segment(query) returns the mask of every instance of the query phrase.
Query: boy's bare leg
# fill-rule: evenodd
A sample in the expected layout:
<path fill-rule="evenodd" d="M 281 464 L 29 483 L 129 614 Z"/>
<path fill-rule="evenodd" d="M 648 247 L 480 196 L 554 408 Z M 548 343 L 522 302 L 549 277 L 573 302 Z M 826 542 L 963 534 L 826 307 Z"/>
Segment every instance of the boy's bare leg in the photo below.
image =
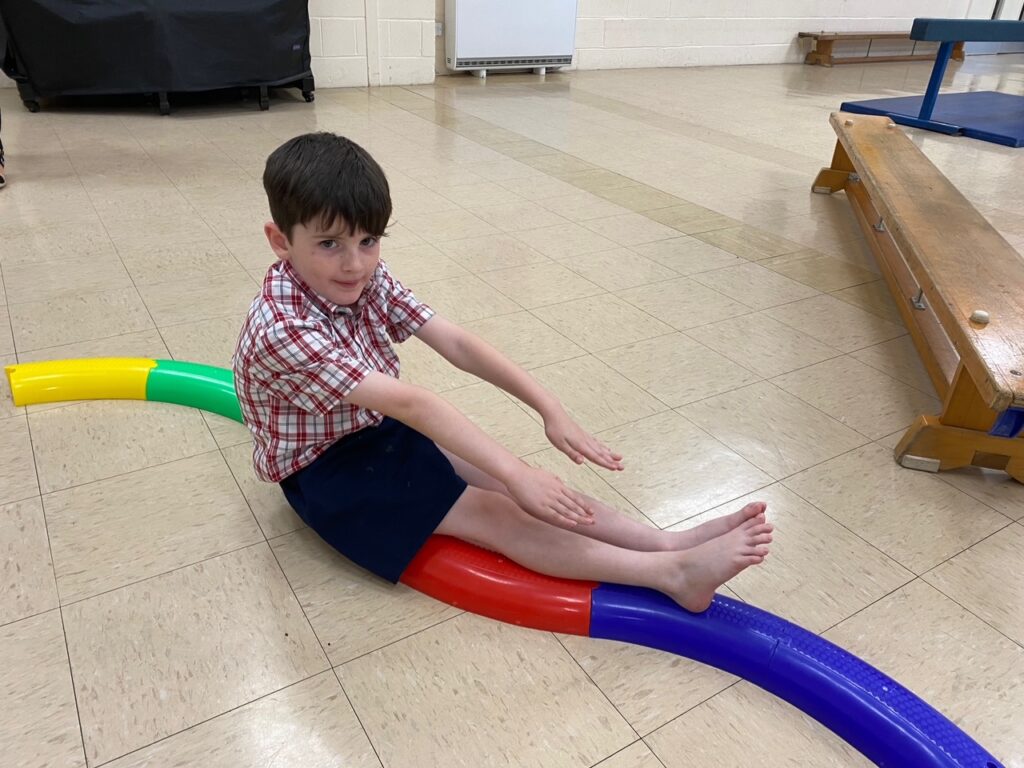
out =
<path fill-rule="evenodd" d="M 763 515 L 766 505 L 761 502 L 754 502 L 733 513 L 719 517 L 687 530 L 671 532 L 661 530 L 628 517 L 604 502 L 584 494 L 590 503 L 594 521 L 593 525 L 580 525 L 572 530 L 582 535 L 629 549 L 652 552 L 689 549 L 717 537 L 753 518 Z M 441 448 L 460 477 L 472 486 L 508 495 L 508 491 L 502 483 L 473 465 Z M 758 522 L 765 522 L 762 516 Z"/>
<path fill-rule="evenodd" d="M 770 527 L 755 517 L 709 541 L 684 551 L 639 551 L 625 548 L 556 527 L 528 515 L 507 495 L 470 486 L 462 495 L 438 527 L 437 532 L 453 536 L 501 553 L 524 566 L 552 576 L 602 581 L 652 588 L 664 592 L 689 611 L 702 611 L 708 607 L 717 588 L 746 568 L 763 561 L 771 539 Z"/>

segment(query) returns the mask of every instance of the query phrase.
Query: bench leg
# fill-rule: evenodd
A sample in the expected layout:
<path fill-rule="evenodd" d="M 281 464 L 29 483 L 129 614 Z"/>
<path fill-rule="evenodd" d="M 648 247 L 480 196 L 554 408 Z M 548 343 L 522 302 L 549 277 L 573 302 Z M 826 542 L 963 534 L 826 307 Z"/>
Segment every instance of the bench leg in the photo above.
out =
<path fill-rule="evenodd" d="M 855 172 L 854 167 L 841 143 L 837 141 L 830 167 L 821 169 L 812 185 L 812 191 L 821 194 L 829 194 L 845 189 L 849 176 Z"/>
<path fill-rule="evenodd" d="M 969 466 L 978 466 L 1005 471 L 1020 482 L 1024 482 L 1024 439 L 1016 437 L 998 437 L 990 434 L 998 415 L 985 403 L 967 370 L 961 365 L 947 394 L 942 414 L 938 416 L 919 416 L 903 437 L 895 450 L 895 459 L 904 467 L 934 471 L 954 469 Z"/>
<path fill-rule="evenodd" d="M 832 55 L 833 41 L 829 40 L 815 40 L 812 44 L 812 49 L 806 54 L 805 61 L 806 64 L 816 64 L 828 67 L 831 67 L 833 62 Z"/>

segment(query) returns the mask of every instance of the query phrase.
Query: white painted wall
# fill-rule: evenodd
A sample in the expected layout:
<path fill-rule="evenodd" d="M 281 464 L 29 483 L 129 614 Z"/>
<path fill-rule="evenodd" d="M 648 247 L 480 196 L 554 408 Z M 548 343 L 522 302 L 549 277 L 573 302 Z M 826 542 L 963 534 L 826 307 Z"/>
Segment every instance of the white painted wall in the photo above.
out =
<path fill-rule="evenodd" d="M 908 30 L 916 17 L 966 18 L 968 6 L 992 0 L 578 0 L 575 62 L 578 69 L 627 68 L 801 62 L 810 43 L 797 44 L 796 34 L 801 31 L 886 30 Z M 439 74 L 446 73 L 443 42 L 436 45 L 435 68 Z M 444 0 L 435 0 L 437 19 L 443 22 Z"/>
<path fill-rule="evenodd" d="M 430 83 L 434 77 L 434 0 L 309 0 L 312 64 L 317 87 L 368 86 Z"/>
<path fill-rule="evenodd" d="M 799 31 L 909 30 L 914 17 L 966 18 L 969 0 L 579 0 L 577 31 L 577 67 L 584 69 L 801 62 L 808 43 L 798 44 L 796 36 Z"/>
<path fill-rule="evenodd" d="M 995 0 L 578 0 L 575 67 L 589 69 L 800 62 L 808 44 L 798 45 L 795 35 L 802 30 L 909 29 L 914 17 L 986 18 Z M 444 22 L 444 0 L 309 0 L 313 68 L 318 88 L 432 83 L 435 72 L 445 74 L 443 37 L 434 38 L 434 22 Z M 0 85 L 12 85 L 2 75 Z"/>

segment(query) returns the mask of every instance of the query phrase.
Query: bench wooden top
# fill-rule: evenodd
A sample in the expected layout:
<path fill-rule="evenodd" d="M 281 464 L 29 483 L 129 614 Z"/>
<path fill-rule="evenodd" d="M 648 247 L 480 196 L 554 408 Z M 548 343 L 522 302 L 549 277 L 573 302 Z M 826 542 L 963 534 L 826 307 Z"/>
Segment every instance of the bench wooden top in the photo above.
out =
<path fill-rule="evenodd" d="M 856 171 L 935 314 L 989 406 L 998 412 L 1012 406 L 1024 408 L 1024 259 L 930 161 L 904 133 L 887 118 L 839 112 L 831 114 L 831 122 Z M 974 310 L 988 311 L 991 320 L 986 326 L 970 321 Z"/>
<path fill-rule="evenodd" d="M 878 39 L 910 39 L 910 32 L 887 31 L 883 32 L 858 31 L 844 32 L 830 32 L 823 31 L 819 32 L 802 32 L 798 33 L 798 37 L 803 38 L 813 38 L 819 40 L 855 40 Z"/>

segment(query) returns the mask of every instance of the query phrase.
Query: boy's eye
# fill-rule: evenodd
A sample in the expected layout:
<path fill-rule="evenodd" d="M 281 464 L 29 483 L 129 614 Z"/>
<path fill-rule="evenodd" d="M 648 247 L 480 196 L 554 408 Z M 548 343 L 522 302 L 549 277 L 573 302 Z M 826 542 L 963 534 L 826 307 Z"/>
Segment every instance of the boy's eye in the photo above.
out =
<path fill-rule="evenodd" d="M 334 249 L 337 245 L 337 240 L 325 240 L 320 243 L 321 247 L 329 249 Z"/>
<path fill-rule="evenodd" d="M 378 242 L 378 237 L 368 236 L 362 240 L 360 244 L 364 247 L 371 247 Z"/>

